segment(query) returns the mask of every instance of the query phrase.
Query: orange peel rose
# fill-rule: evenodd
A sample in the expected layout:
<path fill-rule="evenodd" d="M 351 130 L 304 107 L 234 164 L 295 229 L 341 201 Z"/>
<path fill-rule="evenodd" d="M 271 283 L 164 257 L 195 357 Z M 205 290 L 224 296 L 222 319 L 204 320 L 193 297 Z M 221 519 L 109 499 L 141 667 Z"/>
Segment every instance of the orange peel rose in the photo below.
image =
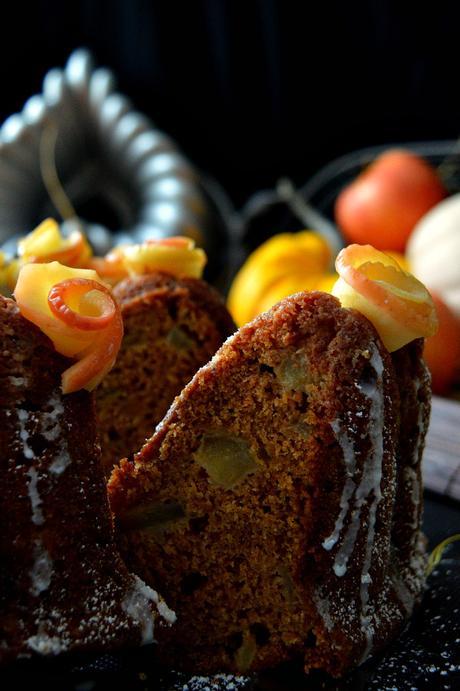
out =
<path fill-rule="evenodd" d="M 155 240 L 148 240 L 141 244 L 121 245 L 110 252 L 103 258 L 93 257 L 88 264 L 99 272 L 102 277 L 112 284 L 128 276 L 143 275 L 159 271 L 165 272 L 177 276 L 186 276 L 194 278 L 201 278 L 207 260 L 205 252 L 200 248 L 195 247 L 195 243 L 192 239 L 180 236 Z"/>
<path fill-rule="evenodd" d="M 393 258 L 369 245 L 359 245 L 353 244 L 342 250 L 336 260 L 336 267 L 339 277 L 332 291 L 344 307 L 356 309 L 366 316 L 375 326 L 389 352 L 393 352 L 416 338 L 432 336 L 436 332 L 438 323 L 434 303 L 425 286 L 412 275 L 401 268 Z"/>
<path fill-rule="evenodd" d="M 92 390 L 112 367 L 120 347 L 123 334 L 123 325 L 120 310 L 109 289 L 93 270 L 69 268 L 56 262 L 45 264 L 27 264 L 21 268 L 14 293 L 16 301 L 23 316 L 38 326 L 52 341 L 58 352 L 77 361 L 62 373 L 62 389 L 64 393 L 70 393 L 81 389 Z"/>
<path fill-rule="evenodd" d="M 18 242 L 18 252 L 21 263 L 40 263 L 56 261 L 67 266 L 82 266 L 87 262 L 92 253 L 91 249 L 83 233 L 79 230 L 73 230 L 67 238 L 61 234 L 59 226 L 55 220 L 48 218 L 30 233 Z"/>

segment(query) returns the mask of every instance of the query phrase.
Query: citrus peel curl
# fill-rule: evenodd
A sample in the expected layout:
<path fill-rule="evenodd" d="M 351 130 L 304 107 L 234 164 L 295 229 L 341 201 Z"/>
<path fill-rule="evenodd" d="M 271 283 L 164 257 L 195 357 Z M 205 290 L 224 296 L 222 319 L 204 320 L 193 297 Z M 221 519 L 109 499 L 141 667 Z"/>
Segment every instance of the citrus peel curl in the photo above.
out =
<path fill-rule="evenodd" d="M 62 373 L 62 389 L 64 393 L 70 393 L 81 389 L 92 390 L 112 367 L 121 344 L 123 333 L 123 325 L 119 307 L 112 296 L 109 289 L 94 271 L 90 270 L 69 268 L 56 262 L 45 264 L 27 264 L 21 268 L 14 293 L 16 301 L 23 316 L 38 326 L 52 341 L 57 351 L 68 357 L 75 358 L 76 362 Z"/>
<path fill-rule="evenodd" d="M 401 268 L 393 258 L 369 245 L 358 245 L 354 244 L 347 247 L 340 252 L 336 260 L 336 267 L 339 277 L 332 290 L 333 295 L 337 296 L 344 307 L 357 309 L 373 323 L 389 352 L 393 352 L 416 338 L 432 336 L 437 331 L 437 320 L 435 307 L 432 299 L 426 287 L 412 275 Z"/>

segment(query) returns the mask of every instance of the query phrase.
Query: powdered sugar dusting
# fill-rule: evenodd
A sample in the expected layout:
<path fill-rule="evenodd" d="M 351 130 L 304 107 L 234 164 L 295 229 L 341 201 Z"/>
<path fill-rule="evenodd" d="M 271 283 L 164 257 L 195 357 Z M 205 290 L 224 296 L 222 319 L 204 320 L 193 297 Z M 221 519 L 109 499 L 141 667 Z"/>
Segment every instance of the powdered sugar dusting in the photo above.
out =
<path fill-rule="evenodd" d="M 318 613 L 321 617 L 326 628 L 330 632 L 334 628 L 335 624 L 330 612 L 330 606 L 329 599 L 324 595 L 320 592 L 315 592 L 313 597 Z"/>
<path fill-rule="evenodd" d="M 248 677 L 237 676 L 226 674 L 217 674 L 211 677 L 195 676 L 189 679 L 184 685 L 174 687 L 178 691 L 237 691 L 244 688 L 248 682 Z"/>

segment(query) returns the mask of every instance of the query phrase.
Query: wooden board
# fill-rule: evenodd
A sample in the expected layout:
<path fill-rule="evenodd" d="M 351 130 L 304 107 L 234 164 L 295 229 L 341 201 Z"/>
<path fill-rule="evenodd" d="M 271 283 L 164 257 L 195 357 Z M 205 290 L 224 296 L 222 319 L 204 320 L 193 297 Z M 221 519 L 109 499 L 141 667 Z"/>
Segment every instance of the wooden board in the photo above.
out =
<path fill-rule="evenodd" d="M 460 403 L 434 396 L 433 399 L 431 420 L 427 438 L 423 461 L 424 483 L 426 488 L 433 491 L 460 501 Z"/>

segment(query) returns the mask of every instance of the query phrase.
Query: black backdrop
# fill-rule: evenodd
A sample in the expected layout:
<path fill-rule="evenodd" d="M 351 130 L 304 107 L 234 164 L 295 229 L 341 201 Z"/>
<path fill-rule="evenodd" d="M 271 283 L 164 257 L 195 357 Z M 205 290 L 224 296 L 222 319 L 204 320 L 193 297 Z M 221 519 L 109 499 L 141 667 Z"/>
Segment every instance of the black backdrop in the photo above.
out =
<path fill-rule="evenodd" d="M 40 90 L 43 76 L 49 67 L 63 65 L 72 50 L 83 45 L 92 49 L 99 64 L 111 67 L 118 76 L 120 88 L 162 128 L 171 134 L 194 161 L 221 181 L 237 204 L 243 203 L 255 190 L 272 185 L 280 175 L 289 175 L 300 183 L 330 159 L 361 146 L 410 140 L 454 138 L 460 134 L 460 105 L 459 52 L 460 2 L 435 2 L 380 1 L 324 0 L 298 2 L 277 0 L 52 0 L 13 4 L 3 5 L 0 26 L 1 119 L 21 108 L 27 97 Z"/>

